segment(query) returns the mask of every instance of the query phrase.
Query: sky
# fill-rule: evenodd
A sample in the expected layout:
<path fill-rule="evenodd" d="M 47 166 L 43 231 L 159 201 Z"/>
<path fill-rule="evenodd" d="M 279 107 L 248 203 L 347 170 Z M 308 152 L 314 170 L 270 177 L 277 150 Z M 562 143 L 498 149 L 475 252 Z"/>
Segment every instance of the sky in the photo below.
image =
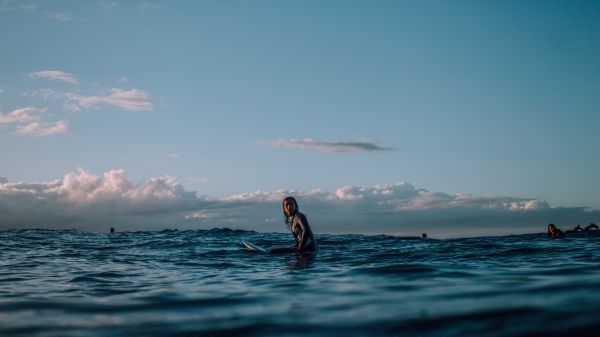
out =
<path fill-rule="evenodd" d="M 85 1 L 0 1 L 0 228 L 74 228 L 103 231 L 108 225 L 131 230 L 224 227 L 266 231 L 283 231 L 280 200 L 288 194 L 297 196 L 316 233 L 355 233 L 411 235 L 427 232 L 443 237 L 541 232 L 549 221 L 563 227 L 600 220 L 600 130 L 600 1 Z"/>

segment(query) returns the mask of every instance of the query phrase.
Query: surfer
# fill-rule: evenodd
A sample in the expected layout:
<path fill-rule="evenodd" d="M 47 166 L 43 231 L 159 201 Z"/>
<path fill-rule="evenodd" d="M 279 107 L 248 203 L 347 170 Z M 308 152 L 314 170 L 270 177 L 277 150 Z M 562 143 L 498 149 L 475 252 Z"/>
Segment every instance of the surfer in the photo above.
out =
<path fill-rule="evenodd" d="M 592 223 L 589 224 L 591 225 L 589 225 L 584 228 L 583 228 L 579 225 L 578 225 L 571 230 L 568 230 L 564 232 L 556 227 L 554 224 L 548 224 L 548 226 L 547 233 L 548 237 L 553 238 L 565 236 L 565 234 L 570 234 L 583 231 L 598 230 L 599 228 L 596 224 Z"/>
<path fill-rule="evenodd" d="M 568 230 L 564 233 L 569 234 L 583 231 L 596 230 L 600 228 L 595 224 L 593 222 L 589 225 L 583 228 L 579 225 L 576 225 L 572 230 Z"/>
<path fill-rule="evenodd" d="M 548 224 L 547 229 L 547 234 L 549 238 L 562 237 L 565 235 L 564 232 L 557 228 L 556 227 L 554 224 Z"/>
<path fill-rule="evenodd" d="M 314 252 L 317 248 L 316 242 L 310 226 L 305 215 L 299 211 L 299 208 L 296 199 L 290 196 L 284 199 L 282 207 L 283 207 L 284 219 L 286 224 L 293 235 L 295 240 L 295 243 L 293 247 L 279 248 L 272 249 L 270 253 L 290 252 L 294 251 L 299 253 L 306 252 Z"/>

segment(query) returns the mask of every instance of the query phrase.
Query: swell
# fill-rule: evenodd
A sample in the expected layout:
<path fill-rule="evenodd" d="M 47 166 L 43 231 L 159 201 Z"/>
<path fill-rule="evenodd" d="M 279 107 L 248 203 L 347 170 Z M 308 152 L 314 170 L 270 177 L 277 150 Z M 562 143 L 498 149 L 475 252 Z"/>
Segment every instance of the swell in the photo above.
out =
<path fill-rule="evenodd" d="M 452 336 L 476 335 L 507 336 L 562 335 L 571 332 L 585 337 L 600 326 L 592 313 L 600 311 L 600 236 L 584 235 L 552 241 L 542 234 L 445 240 L 357 235 L 315 235 L 321 249 L 314 255 L 249 253 L 240 243 L 243 238 L 266 248 L 292 245 L 292 237 L 286 233 L 263 233 L 226 229 L 204 230 L 101 233 L 38 230 L 0 231 L 0 336 L 103 336 L 120 335 L 143 336 L 160 334 L 177 336 L 204 335 L 277 336 L 361 336 L 365 335 Z"/>

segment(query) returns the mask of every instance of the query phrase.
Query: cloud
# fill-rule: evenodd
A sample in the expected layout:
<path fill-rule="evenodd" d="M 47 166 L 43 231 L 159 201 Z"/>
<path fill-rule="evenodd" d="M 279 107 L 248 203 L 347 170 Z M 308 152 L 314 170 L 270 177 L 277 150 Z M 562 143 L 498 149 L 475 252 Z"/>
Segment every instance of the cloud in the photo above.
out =
<path fill-rule="evenodd" d="M 144 2 L 140 5 L 139 9 L 143 11 L 148 10 L 161 9 L 162 7 L 161 5 L 154 3 L 148 2 Z"/>
<path fill-rule="evenodd" d="M 209 183 L 213 182 L 213 180 L 209 178 L 199 177 L 187 177 L 185 180 L 185 185 L 200 185 Z"/>
<path fill-rule="evenodd" d="M 48 16 L 49 19 L 57 21 L 66 22 L 71 21 L 75 18 L 73 16 L 61 13 L 49 13 Z"/>
<path fill-rule="evenodd" d="M 3 94 L 4 93 L 4 89 L 0 88 L 0 94 Z"/>
<path fill-rule="evenodd" d="M 139 184 L 132 183 L 123 170 L 111 170 L 98 177 L 81 169 L 77 172 L 68 173 L 61 179 L 40 183 L 8 182 L 0 183 L 0 228 L 76 228 L 92 230 L 102 230 L 107 226 L 117 224 L 131 228 L 150 228 L 158 226 L 176 226 L 179 219 L 185 219 L 184 211 L 191 211 L 204 208 L 207 203 L 196 197 L 195 193 L 186 191 L 171 177 L 151 178 Z"/>
<path fill-rule="evenodd" d="M 262 143 L 277 148 L 283 147 L 288 148 L 296 148 L 314 150 L 327 153 L 345 153 L 364 152 L 383 151 L 394 150 L 393 148 L 384 146 L 375 142 L 368 140 L 348 141 L 350 142 L 338 141 L 321 141 L 309 138 L 303 139 L 279 139 L 272 141 L 263 141 Z"/>
<path fill-rule="evenodd" d="M 170 153 L 168 156 L 169 158 L 174 159 L 179 159 L 180 155 L 179 157 L 179 154 L 175 153 Z"/>
<path fill-rule="evenodd" d="M 30 97 L 41 97 L 45 100 L 57 100 L 61 101 L 65 110 L 75 112 L 91 108 L 99 108 L 106 105 L 113 106 L 126 110 L 134 111 L 145 110 L 152 110 L 156 107 L 150 100 L 150 95 L 144 91 L 135 89 L 126 90 L 114 88 L 104 95 L 82 95 L 72 92 L 63 92 L 50 89 L 35 90 L 23 93 L 23 96 Z M 16 134 L 20 135 L 39 136 L 46 136 L 62 134 L 69 132 L 68 121 L 60 121 L 52 123 L 41 123 L 41 114 L 45 109 L 28 108 L 20 109 L 4 115 L 0 113 L 0 124 L 19 123 L 19 125 L 16 129 Z M 71 79 L 76 82 L 70 75 L 62 72 L 52 71 L 43 71 L 30 74 L 31 77 L 60 79 L 64 81 Z"/>
<path fill-rule="evenodd" d="M 33 107 L 27 107 L 23 108 L 17 109 L 7 114 L 0 114 L 0 124 L 22 123 L 27 122 L 37 121 L 41 119 L 41 115 L 47 110 L 45 109 L 40 109 Z"/>
<path fill-rule="evenodd" d="M 11 1 L 3 0 L 5 1 L 1 4 L 0 5 L 0 11 L 33 11 L 37 9 L 37 6 L 29 4 L 23 5 L 13 6 L 11 5 Z"/>
<path fill-rule="evenodd" d="M 60 121 L 53 123 L 44 123 L 34 122 L 24 125 L 18 126 L 16 133 L 20 135 L 25 135 L 38 137 L 43 136 L 50 136 L 54 135 L 63 134 L 69 132 L 68 125 L 67 121 Z"/>
<path fill-rule="evenodd" d="M 229 203 L 230 207 L 225 210 L 209 210 L 202 213 L 211 215 L 210 222 L 214 223 L 218 220 L 226 224 L 250 224 L 250 228 L 269 230 L 277 230 L 278 223 L 272 221 L 273 215 L 280 213 L 282 199 L 290 194 L 298 199 L 301 209 L 305 211 L 317 232 L 410 235 L 419 235 L 424 232 L 434 237 L 450 237 L 484 235 L 501 235 L 539 232 L 544 231 L 546 223 L 569 224 L 588 221 L 600 215 L 599 211 L 587 211 L 583 208 L 559 208 L 551 207 L 543 200 L 510 197 L 487 198 L 462 194 L 453 195 L 439 192 L 430 192 L 424 189 L 419 189 L 408 183 L 398 183 L 364 187 L 356 186 L 345 186 L 331 192 L 318 190 L 308 191 L 282 190 L 264 192 L 260 191 L 235 195 L 220 199 L 224 204 Z"/>
<path fill-rule="evenodd" d="M 306 191 L 290 190 L 260 191 L 238 194 L 220 198 L 201 197 L 195 192 L 188 191 L 172 177 L 151 178 L 137 184 L 131 181 L 123 170 L 111 170 L 99 176 L 81 170 L 67 174 L 61 179 L 40 183 L 10 182 L 0 178 L 0 228 L 74 228 L 103 231 L 112 226 L 127 230 L 173 228 L 203 228 L 224 227 L 263 231 L 285 231 L 281 213 L 281 199 L 291 194 L 298 199 L 301 210 L 307 215 L 315 233 L 351 233 L 415 235 L 425 232 L 432 237 L 447 237 L 544 232 L 546 223 L 553 222 L 563 226 L 591 221 L 600 216 L 600 212 L 577 208 L 552 207 L 542 200 L 509 197 L 487 198 L 460 194 L 454 195 L 420 189 L 408 183 L 401 183 L 362 187 L 358 186 L 346 186 L 330 192 L 318 190 Z"/>
<path fill-rule="evenodd" d="M 33 136 L 37 137 L 42 136 L 51 136 L 66 133 L 69 131 L 67 122 L 63 121 L 53 122 L 55 123 L 42 122 L 42 117 L 46 110 L 32 107 L 23 108 L 17 109 L 7 114 L 0 114 L 0 124 L 8 124 L 13 126 L 16 134 L 21 135 Z"/>
<path fill-rule="evenodd" d="M 98 5 L 103 8 L 107 10 L 111 10 L 118 5 L 117 2 L 109 2 L 111 3 L 105 2 L 98 2 Z"/>
<path fill-rule="evenodd" d="M 122 109 L 131 111 L 150 110 L 154 110 L 155 106 L 150 100 L 151 96 L 144 91 L 136 89 L 125 90 L 117 88 L 112 88 L 109 94 L 103 95 L 80 95 L 73 92 L 62 92 L 49 89 L 35 90 L 24 93 L 24 95 L 32 97 L 39 96 L 45 99 L 65 99 L 64 107 L 67 111 L 77 112 L 85 109 L 94 108 L 98 108 L 104 105 L 109 105 L 118 107 Z"/>
<path fill-rule="evenodd" d="M 45 71 L 41 71 L 28 74 L 32 78 L 44 78 L 61 81 L 64 82 L 74 84 L 78 84 L 78 81 L 74 78 L 72 74 L 71 74 L 56 70 L 43 70 Z"/>
<path fill-rule="evenodd" d="M 84 96 L 73 93 L 64 93 L 64 95 L 67 99 L 66 108 L 71 111 L 79 111 L 82 109 L 96 107 L 103 105 L 112 105 L 123 109 L 132 111 L 149 110 L 154 110 L 155 106 L 150 101 L 150 95 L 144 91 L 135 89 L 125 90 L 113 88 L 110 94 L 105 96 Z"/>

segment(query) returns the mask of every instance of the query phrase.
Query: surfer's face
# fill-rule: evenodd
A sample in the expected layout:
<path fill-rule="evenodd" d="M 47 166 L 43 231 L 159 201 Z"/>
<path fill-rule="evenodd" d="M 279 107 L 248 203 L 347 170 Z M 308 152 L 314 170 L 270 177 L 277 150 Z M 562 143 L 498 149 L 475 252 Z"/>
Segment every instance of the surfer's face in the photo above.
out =
<path fill-rule="evenodd" d="M 294 202 L 290 200 L 286 200 L 283 204 L 284 210 L 285 212 L 288 216 L 294 214 L 295 210 L 295 206 Z"/>

